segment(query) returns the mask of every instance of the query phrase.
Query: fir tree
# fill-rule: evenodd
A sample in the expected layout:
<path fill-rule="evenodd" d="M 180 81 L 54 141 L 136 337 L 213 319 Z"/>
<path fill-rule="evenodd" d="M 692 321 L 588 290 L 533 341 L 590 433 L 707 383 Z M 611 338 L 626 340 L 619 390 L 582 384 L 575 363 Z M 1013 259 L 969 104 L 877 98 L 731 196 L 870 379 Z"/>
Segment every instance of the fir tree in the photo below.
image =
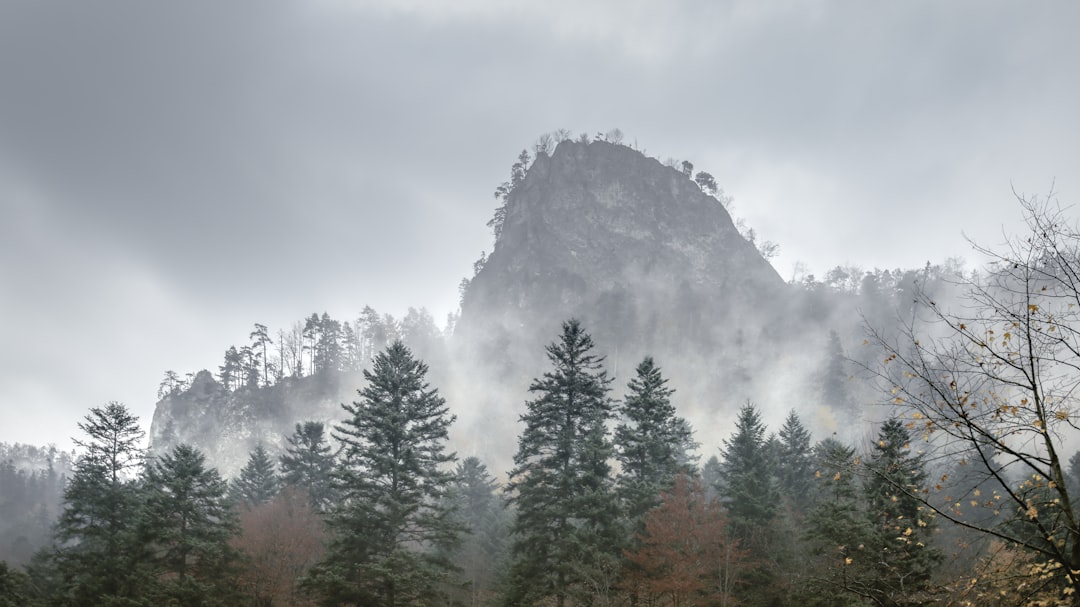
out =
<path fill-rule="evenodd" d="M 866 483 L 867 511 L 871 527 L 871 538 L 868 546 L 873 564 L 873 593 L 883 605 L 896 605 L 926 585 L 934 568 L 942 559 L 941 553 L 930 545 L 934 522 L 930 513 L 921 506 L 918 495 L 928 478 L 922 456 L 911 452 L 908 432 L 899 419 L 890 419 L 882 425 L 868 465 L 870 473 Z"/>
<path fill-rule="evenodd" d="M 524 425 L 511 474 L 512 503 L 516 506 L 514 557 L 506 600 L 511 604 L 530 604 L 548 597 L 559 607 L 572 595 L 585 593 L 583 586 L 588 583 L 596 589 L 609 572 L 617 568 L 619 547 L 616 504 L 613 494 L 609 459 L 613 453 L 606 426 L 613 415 L 613 405 L 608 395 L 610 380 L 602 365 L 602 358 L 593 353 L 593 341 L 576 320 L 564 322 L 560 339 L 545 349 L 553 368 L 531 384 L 529 390 L 537 397 L 527 403 L 527 412 L 520 418 Z"/>
<path fill-rule="evenodd" d="M 731 439 L 725 440 L 723 448 L 719 492 L 729 511 L 732 524 L 738 534 L 743 535 L 745 539 L 756 530 L 761 530 L 770 523 L 778 511 L 779 493 L 774 477 L 772 462 L 773 456 L 766 448 L 765 427 L 757 410 L 752 404 L 748 403 L 740 409 L 736 423 L 736 430 Z"/>
<path fill-rule="evenodd" d="M 628 384 L 629 392 L 621 408 L 624 421 L 616 427 L 614 437 L 616 457 L 622 469 L 617 478 L 617 489 L 625 515 L 636 533 L 645 513 L 659 505 L 661 492 L 670 491 L 676 475 L 692 461 L 688 452 L 695 448 L 691 429 L 685 420 L 677 416 L 669 397 L 674 393 L 650 356 L 637 366 L 635 377 Z"/>
<path fill-rule="evenodd" d="M 803 511 L 805 499 L 809 495 L 813 482 L 813 465 L 811 449 L 811 436 L 795 412 L 791 410 L 779 432 L 779 448 L 777 474 L 781 491 L 793 508 L 799 511 Z"/>
<path fill-rule="evenodd" d="M 780 539 L 781 533 L 777 524 L 781 496 L 775 478 L 775 464 L 779 447 L 775 446 L 770 450 L 768 443 L 780 443 L 774 435 L 767 441 L 765 435 L 766 429 L 756 408 L 749 402 L 739 410 L 734 436 L 724 441 L 719 492 L 722 501 L 727 508 L 733 534 L 749 552 L 756 564 L 744 577 L 743 595 L 750 605 L 766 605 L 778 600 L 781 592 L 777 577 L 780 569 L 778 560 L 782 560 Z"/>
<path fill-rule="evenodd" d="M 858 466 L 853 449 L 830 437 L 815 445 L 813 463 L 814 469 L 813 504 L 807 517 L 804 534 L 810 553 L 809 582 L 804 589 L 806 596 L 801 597 L 804 604 L 825 607 L 831 606 L 862 605 L 861 597 L 866 596 L 873 577 L 872 564 L 874 554 L 868 547 L 870 531 L 857 478 Z"/>
<path fill-rule="evenodd" d="M 499 485 L 489 473 L 485 465 L 477 457 L 469 457 L 458 463 L 452 497 L 454 508 L 468 532 L 462 539 L 461 544 L 451 552 L 453 561 L 459 565 L 464 585 L 457 598 L 466 605 L 487 604 L 496 591 L 496 582 L 501 573 L 508 549 L 507 542 L 509 534 L 509 515 L 499 491 Z"/>
<path fill-rule="evenodd" d="M 308 493 L 316 510 L 324 512 L 329 508 L 335 494 L 332 484 L 332 474 L 334 466 L 334 456 L 325 436 L 324 426 L 322 422 L 309 421 L 296 425 L 294 434 L 286 439 L 288 444 L 285 454 L 280 457 L 281 479 L 285 484 L 303 489 Z"/>
<path fill-rule="evenodd" d="M 144 481 L 147 495 L 142 527 L 155 555 L 152 560 L 161 581 L 162 602 L 170 601 L 183 606 L 227 605 L 232 604 L 227 575 L 236 555 L 227 542 L 238 532 L 238 522 L 228 496 L 228 486 L 215 468 L 207 468 L 203 454 L 193 447 L 182 443 L 147 466 Z"/>
<path fill-rule="evenodd" d="M 447 494 L 455 475 L 444 467 L 456 459 L 445 451 L 449 427 L 455 418 L 449 414 L 443 398 L 426 383 L 427 366 L 415 358 L 399 340 L 375 357 L 372 371 L 363 372 L 368 385 L 359 392 L 361 400 L 342 407 L 352 416 L 336 428 L 336 436 L 344 445 L 336 475 L 341 501 L 328 520 L 335 534 L 326 557 L 311 573 L 311 585 L 330 604 L 348 603 L 387 607 L 435 603 L 440 593 L 440 586 L 453 566 L 439 555 L 455 542 L 462 529 L 448 504 Z"/>
<path fill-rule="evenodd" d="M 277 494 L 280 488 L 280 481 L 276 472 L 274 463 L 260 443 L 250 454 L 248 461 L 241 470 L 239 475 L 232 483 L 230 487 L 230 495 L 235 503 L 249 509 L 270 502 Z"/>
<path fill-rule="evenodd" d="M 142 441 L 144 436 L 137 419 L 121 404 L 112 401 L 103 408 L 93 408 L 79 425 L 85 437 L 74 442 L 85 451 L 76 463 L 73 475 L 64 493 L 64 507 L 56 527 L 56 538 L 62 549 L 57 554 L 57 571 L 63 580 L 65 602 L 74 605 L 96 605 L 114 599 L 137 596 L 139 581 L 136 565 L 143 556 L 132 522 L 138 518 L 140 511 L 140 493 L 130 474 L 143 460 Z"/>

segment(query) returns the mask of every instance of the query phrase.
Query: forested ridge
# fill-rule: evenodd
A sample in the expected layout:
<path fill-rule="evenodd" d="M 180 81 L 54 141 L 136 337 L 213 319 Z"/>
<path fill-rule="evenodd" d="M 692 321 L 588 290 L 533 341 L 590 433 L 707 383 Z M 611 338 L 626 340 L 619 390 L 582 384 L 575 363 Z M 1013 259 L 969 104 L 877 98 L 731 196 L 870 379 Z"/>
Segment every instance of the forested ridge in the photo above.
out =
<path fill-rule="evenodd" d="M 527 361 L 529 377 L 517 395 L 512 460 L 474 445 L 465 456 L 451 438 L 470 402 L 452 402 L 442 383 L 461 380 L 446 368 L 455 361 L 454 314 L 441 329 L 424 309 L 412 309 L 400 320 L 367 307 L 349 323 L 316 312 L 285 330 L 255 324 L 248 344 L 228 347 L 216 374 L 166 372 L 158 397 L 165 403 L 226 403 L 299 389 L 330 399 L 343 384 L 351 396 L 338 404 L 335 419 L 294 419 L 280 436 L 259 436 L 236 474 L 223 475 L 202 449 L 167 433 L 149 450 L 143 424 L 120 402 L 91 407 L 79 424 L 74 455 L 16 445 L 0 449 L 0 511 L 11 524 L 1 527 L 0 605 L 358 605 L 751 606 L 1080 605 L 1080 468 L 1074 395 L 1080 379 L 1080 234 L 1053 200 L 1020 199 L 1029 230 L 998 249 L 979 248 L 988 263 L 976 273 L 951 262 L 906 272 L 837 267 L 824 277 L 791 277 L 786 322 L 750 336 L 731 326 L 729 341 L 776 345 L 779 359 L 800 322 L 826 338 L 813 346 L 815 364 L 779 423 L 770 425 L 758 398 L 748 393 L 726 425 L 695 425 L 690 416 L 702 393 L 675 380 L 689 376 L 684 359 L 645 355 L 616 374 L 620 350 L 593 336 L 626 339 L 609 327 L 594 333 L 588 319 L 566 318 Z M 514 190 L 527 182 L 530 154 L 525 150 L 495 194 L 500 204 L 491 225 L 498 239 L 512 219 Z M 721 204 L 724 197 L 710 175 L 673 160 L 667 167 Z M 781 378 L 760 377 L 730 384 L 737 393 Z M 744 241 L 766 256 L 773 243 L 760 244 L 742 227 Z M 840 425 L 831 433 L 813 430 L 823 414 Z M 722 370 L 726 378 L 762 372 L 748 367 Z M 621 145 L 621 133 L 597 135 L 604 144 Z M 533 153 L 550 154 L 555 142 L 541 139 Z M 514 381 L 522 369 L 494 361 Z M 732 393 L 717 393 L 714 403 L 731 402 Z"/>

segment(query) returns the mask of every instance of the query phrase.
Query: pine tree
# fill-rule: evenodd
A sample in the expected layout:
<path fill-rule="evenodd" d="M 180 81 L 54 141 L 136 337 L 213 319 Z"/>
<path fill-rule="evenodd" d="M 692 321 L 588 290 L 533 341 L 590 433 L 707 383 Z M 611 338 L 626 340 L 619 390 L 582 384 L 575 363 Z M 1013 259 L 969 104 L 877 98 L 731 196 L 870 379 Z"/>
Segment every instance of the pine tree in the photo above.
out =
<path fill-rule="evenodd" d="M 452 565 L 439 557 L 440 551 L 455 543 L 462 529 L 445 499 L 455 475 L 444 467 L 456 458 L 445 451 L 449 427 L 455 418 L 449 414 L 443 398 L 426 383 L 427 366 L 415 358 L 399 340 L 375 357 L 372 371 L 363 372 L 368 384 L 360 393 L 361 400 L 342 407 L 352 416 L 336 428 L 336 436 L 343 444 L 340 464 L 334 475 L 342 495 L 328 522 L 335 533 L 326 558 L 311 574 L 311 586 L 329 603 L 349 603 L 388 607 L 434 603 Z"/>
<path fill-rule="evenodd" d="M 207 468 L 204 455 L 192 446 L 182 444 L 149 464 L 145 470 L 146 511 L 142 519 L 142 530 L 153 549 L 154 556 L 151 561 L 157 572 L 160 583 L 161 602 L 172 601 L 181 606 L 232 605 L 228 574 L 236 555 L 227 542 L 238 532 L 238 522 L 228 496 L 228 486 L 215 468 Z"/>
<path fill-rule="evenodd" d="M 294 434 L 286 439 L 288 444 L 285 454 L 280 457 L 281 478 L 284 484 L 303 489 L 309 494 L 312 504 L 318 512 L 326 512 L 334 499 L 335 493 L 332 484 L 332 474 L 335 462 L 331 447 L 326 441 L 323 422 L 308 421 L 301 424 L 296 424 Z"/>
<path fill-rule="evenodd" d="M 872 531 L 869 547 L 873 564 L 874 594 L 882 605 L 897 605 L 913 593 L 925 587 L 935 566 L 943 559 L 941 553 L 930 545 L 934 522 L 929 511 L 924 510 L 917 496 L 928 478 L 922 456 L 911 452 L 908 433 L 900 419 L 890 419 L 882 425 L 868 465 L 870 473 L 866 483 L 867 511 Z"/>
<path fill-rule="evenodd" d="M 111 401 L 103 408 L 93 408 L 79 425 L 86 437 L 73 441 L 85 451 L 76 463 L 73 475 L 64 493 L 64 506 L 56 528 L 56 538 L 60 546 L 56 564 L 65 588 L 65 602 L 74 605 L 96 605 L 111 599 L 137 596 L 139 581 L 136 565 L 143 556 L 132 522 L 138 518 L 140 509 L 140 493 L 130 473 L 143 462 L 142 442 L 144 435 L 135 417 L 121 404 Z"/>
<path fill-rule="evenodd" d="M 275 469 L 275 464 L 260 443 L 250 454 L 248 461 L 241 470 L 239 475 L 232 483 L 230 487 L 230 495 L 235 503 L 249 509 L 270 502 L 277 494 L 280 488 L 280 482 Z"/>
<path fill-rule="evenodd" d="M 677 416 L 669 397 L 674 393 L 651 357 L 646 357 L 637 367 L 635 376 L 628 384 L 629 392 L 621 408 L 624 421 L 616 427 L 614 437 L 615 454 L 622 470 L 617 478 L 617 489 L 626 518 L 635 533 L 646 512 L 658 505 L 661 493 L 670 490 L 676 476 L 691 460 L 688 453 L 696 447 L 689 425 L 683 418 Z"/>
<path fill-rule="evenodd" d="M 608 375 L 602 368 L 602 358 L 592 353 L 593 341 L 576 320 L 564 322 L 560 339 L 545 348 L 553 369 L 534 381 L 528 389 L 537 397 L 527 403 L 527 411 L 521 418 L 524 424 L 510 477 L 511 502 L 516 506 L 514 557 L 507 600 L 510 604 L 530 604 L 549 596 L 560 607 L 574 594 L 585 594 L 584 584 L 594 585 L 618 566 L 619 535 L 609 459 L 613 452 L 606 427 L 613 414 Z"/>

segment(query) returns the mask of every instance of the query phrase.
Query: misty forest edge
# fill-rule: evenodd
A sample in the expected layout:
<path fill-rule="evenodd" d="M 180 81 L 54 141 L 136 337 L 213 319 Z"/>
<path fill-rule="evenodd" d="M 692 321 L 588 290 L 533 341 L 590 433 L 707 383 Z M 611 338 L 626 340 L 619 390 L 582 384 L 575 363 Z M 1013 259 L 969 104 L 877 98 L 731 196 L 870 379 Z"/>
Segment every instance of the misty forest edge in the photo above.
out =
<path fill-rule="evenodd" d="M 990 261 L 982 271 L 966 273 L 955 263 L 902 272 L 837 268 L 820 281 L 809 275 L 785 284 L 766 261 L 777 248 L 728 215 L 732 200 L 690 162 L 660 163 L 625 145 L 618 130 L 572 142 L 565 131 L 544 136 L 513 165 L 510 179 L 496 189 L 495 249 L 461 285 L 461 310 L 441 331 L 422 308 L 399 321 L 368 308 L 353 325 L 315 314 L 272 339 L 267 326 L 256 323 L 251 345 L 228 349 L 219 375 L 166 373 L 150 433 L 150 452 L 137 419 L 118 402 L 92 408 L 81 424 L 75 455 L 20 445 L 0 445 L 0 550 L 0 605 L 1020 605 L 1080 604 L 1080 533 L 1074 501 L 1080 497 L 1080 468 L 1071 395 L 1080 379 L 1077 307 L 1080 302 L 1080 238 L 1054 200 L 1019 197 L 1029 229 L 1001 251 L 979 249 Z M 500 413 L 516 442 L 482 454 L 484 425 Z M 447 400 L 482 411 L 463 433 Z M 606 254 L 569 228 L 562 240 L 547 235 L 574 222 L 609 248 Z M 778 432 L 768 432 L 763 409 L 786 411 Z M 761 396 L 780 369 L 800 378 Z M 188 440 L 220 429 L 224 445 Z M 618 270 L 619 278 L 588 276 L 590 269 Z M 457 457 L 462 445 L 484 457 Z M 296 415 L 298 401 L 317 415 Z"/>

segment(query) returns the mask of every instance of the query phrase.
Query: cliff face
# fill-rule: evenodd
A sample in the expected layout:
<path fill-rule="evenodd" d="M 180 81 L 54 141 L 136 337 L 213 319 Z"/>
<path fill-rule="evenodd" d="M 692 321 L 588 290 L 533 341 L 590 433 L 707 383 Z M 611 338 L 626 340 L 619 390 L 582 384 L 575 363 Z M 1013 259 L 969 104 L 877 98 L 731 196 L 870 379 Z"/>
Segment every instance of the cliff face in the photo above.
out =
<path fill-rule="evenodd" d="M 283 452 L 286 437 L 292 434 L 296 423 L 308 420 L 323 421 L 328 425 L 345 418 L 341 403 L 354 401 L 361 379 L 355 374 L 341 374 L 337 373 L 299 378 L 288 378 L 273 386 L 262 388 L 242 388 L 229 393 L 207 370 L 198 373 L 187 390 L 170 394 L 157 403 L 150 429 L 151 454 L 161 454 L 181 443 L 187 443 L 200 449 L 225 477 L 234 476 L 246 462 L 250 452 L 260 443 L 273 454 Z"/>
<path fill-rule="evenodd" d="M 509 195 L 502 232 L 490 257 L 466 290 L 457 334 L 465 340 L 534 348 L 537 339 L 550 340 L 562 319 L 580 317 L 599 342 L 634 351 L 696 346 L 709 350 L 739 327 L 745 332 L 759 332 L 779 299 L 786 298 L 788 286 L 755 248 L 740 235 L 723 206 L 682 173 L 625 146 L 602 142 L 584 143 L 565 141 L 549 156 L 539 155 L 522 183 Z"/>
<path fill-rule="evenodd" d="M 462 310 L 448 356 L 432 359 L 432 381 L 459 417 L 450 435 L 459 454 L 484 456 L 495 471 L 507 469 L 515 443 L 530 381 L 548 370 L 544 347 L 556 338 L 562 321 L 578 317 L 592 336 L 614 379 L 612 396 L 621 397 L 637 363 L 652 355 L 676 389 L 679 408 L 700 430 L 698 441 L 717 446 L 716 429 L 723 427 L 747 398 L 785 413 L 801 399 L 816 398 L 827 330 L 822 321 L 809 322 L 799 296 L 738 232 L 725 208 L 684 174 L 630 148 L 605 142 L 581 143 L 565 141 L 549 156 L 541 154 L 506 200 L 505 219 L 493 252 L 463 293 Z M 198 446 L 227 476 L 237 472 L 257 443 L 279 452 L 298 421 L 316 420 L 332 423 L 344 418 L 340 403 L 353 401 L 363 381 L 359 374 L 333 374 L 286 380 L 274 387 L 227 392 L 208 372 L 201 372 L 189 389 L 158 402 L 151 430 L 152 448 L 158 453 L 182 441 Z M 828 418 L 818 426 L 832 432 Z"/>

